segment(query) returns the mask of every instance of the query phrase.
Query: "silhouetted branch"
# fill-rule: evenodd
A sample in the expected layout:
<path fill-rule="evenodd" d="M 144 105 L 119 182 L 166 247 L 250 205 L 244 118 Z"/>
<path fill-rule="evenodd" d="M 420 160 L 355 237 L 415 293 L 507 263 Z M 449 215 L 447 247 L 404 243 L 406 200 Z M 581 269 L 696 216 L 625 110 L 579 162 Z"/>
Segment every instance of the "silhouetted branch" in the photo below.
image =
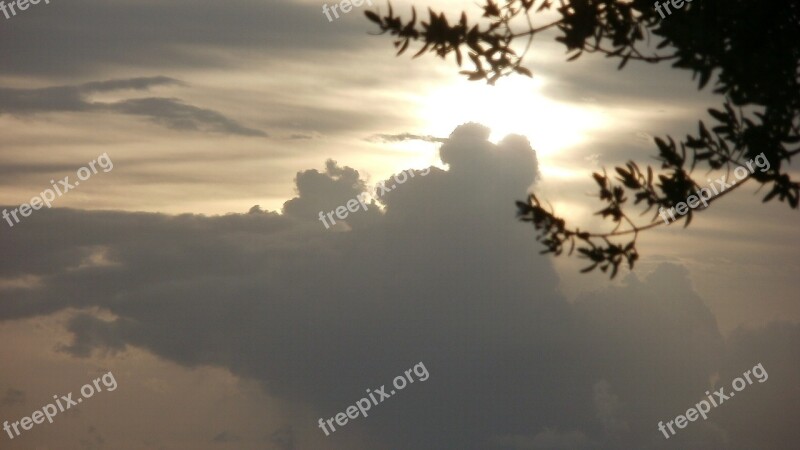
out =
<path fill-rule="evenodd" d="M 515 73 L 533 76 L 522 64 L 536 33 L 557 28 L 556 40 L 566 46 L 569 62 L 588 52 L 620 59 L 619 70 L 631 60 L 655 63 L 672 59 L 673 67 L 692 70 L 701 90 L 717 72 L 714 92 L 725 97 L 722 110 L 707 110 L 716 123 L 710 129 L 700 120 L 697 135 L 678 143 L 671 137 L 654 139 L 662 167 L 641 169 L 632 161 L 615 169 L 617 180 L 611 180 L 605 172 L 592 174 L 599 187 L 599 198 L 607 205 L 596 213 L 614 224 L 612 232 L 591 233 L 567 227 L 565 221 L 543 206 L 535 195 L 517 204 L 519 219 L 533 223 L 545 253 L 561 254 L 565 243 L 592 262 L 583 272 L 599 268 L 614 277 L 623 261 L 632 268 L 638 257 L 635 246 L 639 233 L 662 225 L 658 211 L 668 210 L 703 192 L 691 175 L 701 165 L 710 171 L 725 170 L 724 180 L 741 167 L 749 172 L 746 177 L 706 201 L 710 205 L 752 179 L 761 186 L 771 186 L 763 202 L 776 198 L 797 209 L 800 202 L 800 184 L 790 179 L 785 167 L 800 149 L 791 147 L 800 144 L 800 26 L 800 4 L 792 0 L 778 0 L 767 9 L 757 0 L 732 0 L 729 8 L 719 8 L 717 2 L 694 2 L 691 7 L 681 11 L 680 17 L 662 22 L 648 0 L 506 0 L 500 4 L 487 0 L 481 5 L 484 24 L 469 24 L 465 11 L 452 26 L 444 15 L 429 9 L 429 19 L 418 24 L 414 8 L 409 22 L 395 16 L 390 3 L 386 17 L 370 11 L 365 14 L 384 32 L 397 37 L 394 44 L 400 56 L 414 41 L 423 44 L 414 57 L 431 52 L 443 59 L 452 52 L 461 68 L 463 50 L 473 64 L 473 70 L 460 71 L 471 79 L 493 84 L 500 78 Z M 643 55 L 636 45 L 642 43 L 649 46 L 652 35 L 659 37 L 658 50 L 670 46 L 677 50 L 671 55 Z M 650 223 L 638 225 L 629 216 L 628 209 L 641 203 L 646 207 L 641 214 L 657 209 Z M 536 28 L 531 14 L 549 10 L 558 13 L 561 18 Z M 515 39 L 528 37 L 524 52 L 518 56 L 511 46 Z M 511 24 L 524 16 L 527 30 L 514 33 Z M 687 227 L 696 211 L 690 209 L 676 221 L 684 220 Z M 613 240 L 632 235 L 626 243 Z M 626 195 L 634 196 L 631 206 Z M 758 163 L 759 171 L 754 171 L 753 164 Z"/>

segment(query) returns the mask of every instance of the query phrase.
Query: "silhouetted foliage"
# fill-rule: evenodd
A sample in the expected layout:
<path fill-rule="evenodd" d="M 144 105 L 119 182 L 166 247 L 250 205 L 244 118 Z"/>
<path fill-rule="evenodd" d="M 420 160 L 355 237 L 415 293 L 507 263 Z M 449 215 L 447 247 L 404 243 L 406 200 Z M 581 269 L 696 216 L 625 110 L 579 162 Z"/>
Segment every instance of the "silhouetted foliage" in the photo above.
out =
<path fill-rule="evenodd" d="M 787 169 L 792 157 L 800 153 L 800 2 L 793 0 L 694 0 L 663 20 L 655 11 L 652 0 L 509 0 L 503 1 L 485 0 L 480 23 L 470 23 L 465 12 L 452 25 L 443 14 L 428 10 L 428 20 L 418 22 L 415 8 L 406 22 L 389 7 L 386 16 L 369 10 L 365 15 L 384 32 L 396 37 L 394 44 L 400 56 L 415 42 L 422 44 L 414 58 L 430 51 L 443 59 L 452 53 L 461 68 L 465 53 L 472 64 L 471 70 L 460 71 L 471 80 L 483 80 L 492 85 L 500 78 L 514 73 L 533 76 L 522 63 L 535 35 L 550 29 L 556 31 L 555 40 L 565 45 L 569 62 L 585 53 L 599 53 L 618 60 L 620 70 L 632 59 L 652 63 L 671 61 L 674 68 L 691 70 L 701 89 L 717 74 L 713 92 L 725 97 L 721 110 L 708 109 L 715 123 L 710 130 L 701 119 L 697 134 L 677 143 L 672 137 L 655 138 L 661 168 L 641 168 L 633 161 L 614 169 L 615 178 L 605 172 L 592 174 L 599 187 L 599 199 L 607 205 L 596 213 L 614 224 L 612 232 L 590 233 L 566 226 L 565 221 L 544 207 L 535 195 L 517 203 L 519 219 L 533 223 L 545 253 L 562 254 L 565 244 L 591 263 L 582 271 L 589 272 L 598 267 L 613 278 L 624 261 L 631 269 L 637 259 L 636 240 L 640 232 L 665 223 L 657 217 L 659 208 L 668 209 L 699 193 L 700 186 L 691 176 L 696 169 L 725 170 L 727 174 L 763 153 L 771 167 L 766 172 L 750 171 L 748 177 L 709 200 L 709 204 L 751 180 L 767 190 L 763 202 L 776 198 L 796 209 L 800 200 L 800 184 L 790 179 Z M 656 209 L 648 224 L 635 224 L 627 210 L 641 203 L 644 213 Z M 525 50 L 519 55 L 511 48 L 516 39 L 526 39 Z M 702 207 L 677 218 L 688 226 L 694 214 Z M 551 17 L 544 25 L 534 26 L 534 18 Z"/>

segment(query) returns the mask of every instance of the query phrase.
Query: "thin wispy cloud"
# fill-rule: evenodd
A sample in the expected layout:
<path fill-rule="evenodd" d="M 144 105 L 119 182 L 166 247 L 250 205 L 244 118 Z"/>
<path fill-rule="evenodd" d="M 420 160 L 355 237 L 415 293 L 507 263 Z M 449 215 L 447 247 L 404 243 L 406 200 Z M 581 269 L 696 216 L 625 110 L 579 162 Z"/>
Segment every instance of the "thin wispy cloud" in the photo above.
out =
<path fill-rule="evenodd" d="M 366 139 L 369 142 L 380 142 L 387 143 L 411 141 L 420 141 L 436 143 L 443 143 L 447 141 L 447 139 L 428 135 L 419 135 L 408 133 L 403 133 L 399 134 L 376 134 L 371 136 Z"/>
<path fill-rule="evenodd" d="M 237 135 L 267 137 L 265 132 L 244 126 L 219 112 L 184 103 L 180 99 L 157 97 L 136 98 L 111 102 L 90 101 L 89 97 L 93 94 L 127 90 L 146 91 L 159 86 L 179 85 L 186 86 L 179 80 L 160 76 L 91 82 L 78 85 L 49 87 L 32 89 L 0 88 L 0 114 L 20 115 L 33 115 L 59 112 L 76 113 L 86 113 L 104 111 L 141 117 L 170 129 L 196 131 L 203 131 Z"/>

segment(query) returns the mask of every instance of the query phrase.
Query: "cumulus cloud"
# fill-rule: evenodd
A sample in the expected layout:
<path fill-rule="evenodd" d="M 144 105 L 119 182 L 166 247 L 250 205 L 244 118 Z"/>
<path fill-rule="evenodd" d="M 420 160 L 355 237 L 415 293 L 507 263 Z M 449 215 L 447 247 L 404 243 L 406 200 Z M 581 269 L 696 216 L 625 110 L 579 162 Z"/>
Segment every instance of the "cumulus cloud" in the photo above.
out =
<path fill-rule="evenodd" d="M 320 211 L 328 212 L 354 198 L 360 194 L 369 190 L 366 182 L 361 179 L 358 171 L 348 166 L 340 167 L 335 160 L 327 160 L 324 172 L 320 172 L 315 169 L 308 170 L 298 173 L 295 179 L 297 197 L 284 203 L 282 211 L 284 215 L 303 221 L 317 218 Z M 378 208 L 373 202 L 371 208 L 353 215 L 348 222 L 356 225 L 365 221 L 374 220 L 379 214 Z"/>
<path fill-rule="evenodd" d="M 664 265 L 648 276 L 630 275 L 622 284 L 568 303 L 560 293 L 552 260 L 540 255 L 531 228 L 516 221 L 514 204 L 539 177 L 535 153 L 525 139 L 513 135 L 497 143 L 488 142 L 489 130 L 474 123 L 458 127 L 441 147 L 439 156 L 450 167 L 408 180 L 381 199 L 384 207 L 354 214 L 346 232 L 327 230 L 318 222 L 317 211 L 333 209 L 364 189 L 367 182 L 355 169 L 328 160 L 324 171 L 310 170 L 297 174 L 297 196 L 284 204 L 283 215 L 253 207 L 248 213 L 215 216 L 43 210 L 0 238 L 7 257 L 0 259 L 0 279 L 38 278 L 37 286 L 0 292 L 0 319 L 9 320 L 79 308 L 67 326 L 74 340 L 63 350 L 82 358 L 94 351 L 119 352 L 132 345 L 189 367 L 207 365 L 223 367 L 244 378 L 255 379 L 273 396 L 311 409 L 326 419 L 415 363 L 423 361 L 431 376 L 326 439 L 331 448 L 498 449 L 559 448 L 654 448 L 700 442 L 708 448 L 720 447 L 719 433 L 710 429 L 712 421 L 695 423 L 667 443 L 655 426 L 694 405 L 715 376 L 742 371 L 761 360 L 770 372 L 769 395 L 749 394 L 755 409 L 781 404 L 786 417 L 797 414 L 797 401 L 780 402 L 777 392 L 798 401 L 795 386 L 799 363 L 782 349 L 799 338 L 796 325 L 743 332 L 730 342 L 721 337 L 714 318 L 680 266 Z M 752 430 L 747 400 L 737 401 L 715 416 L 713 426 L 739 434 Z M 290 432 L 269 437 L 289 449 L 320 435 L 316 422 L 294 420 Z M 756 442 L 789 442 L 797 434 L 792 424 L 775 422 Z M 352 429 L 368 436 L 360 446 L 344 445 Z M 99 250 L 110 264 L 89 264 Z M 111 314 L 101 317 L 90 312 L 94 307 Z M 37 245 L 48 235 L 47 246 Z"/>

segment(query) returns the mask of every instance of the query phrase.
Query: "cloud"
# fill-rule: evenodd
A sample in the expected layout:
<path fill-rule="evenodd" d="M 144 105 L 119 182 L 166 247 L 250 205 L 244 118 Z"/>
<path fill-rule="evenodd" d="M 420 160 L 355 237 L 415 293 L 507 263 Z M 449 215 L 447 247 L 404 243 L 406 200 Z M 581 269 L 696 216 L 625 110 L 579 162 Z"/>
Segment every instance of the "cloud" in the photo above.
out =
<path fill-rule="evenodd" d="M 786 418 L 798 415 L 797 360 L 789 355 L 798 336 L 797 327 L 776 325 L 726 341 L 720 334 L 714 316 L 692 287 L 686 269 L 664 264 L 648 275 L 630 275 L 622 283 L 568 303 L 559 292 L 558 278 L 549 258 L 541 256 L 531 228 L 516 221 L 514 204 L 539 177 L 535 154 L 526 139 L 513 135 L 495 144 L 488 141 L 489 130 L 474 123 L 458 127 L 439 150 L 448 168 L 410 179 L 381 199 L 384 207 L 354 214 L 346 231 L 327 230 L 318 222 L 317 211 L 332 209 L 367 185 L 357 170 L 328 160 L 324 169 L 298 172 L 296 197 L 284 203 L 283 215 L 254 208 L 249 213 L 218 216 L 153 214 L 61 209 L 41 210 L 22 225 L 0 235 L 6 257 L 0 260 L 0 279 L 38 277 L 38 285 L 0 293 L 0 321 L 78 309 L 66 326 L 74 340 L 63 349 L 79 358 L 96 351 L 121 352 L 133 346 L 188 367 L 216 366 L 261 383 L 266 392 L 292 405 L 303 405 L 326 419 L 421 360 L 431 375 L 326 439 L 332 448 L 497 449 L 522 448 L 614 448 L 721 447 L 719 430 L 756 436 L 755 443 L 789 442 L 797 433 L 789 421 L 770 423 L 770 436 L 752 431 L 747 400 L 727 406 L 706 423 L 694 423 L 667 443 L 655 426 L 694 405 L 716 375 L 741 372 L 761 360 L 771 378 L 751 391 L 755 409 L 777 407 Z M 321 437 L 316 422 L 287 413 L 294 446 Z M 99 250 L 111 264 L 87 264 Z M 348 438 L 362 431 L 365 437 L 361 445 L 349 445 Z"/>
<path fill-rule="evenodd" d="M 12 388 L 8 388 L 2 398 L 0 398 L 0 405 L 11 406 L 25 403 L 25 395 L 24 391 L 18 389 Z"/>
<path fill-rule="evenodd" d="M 219 443 L 227 443 L 238 442 L 243 441 L 241 437 L 227 430 L 220 433 L 213 437 L 212 442 Z"/>
<path fill-rule="evenodd" d="M 71 344 L 62 346 L 58 349 L 64 352 L 79 357 L 88 357 L 92 351 L 99 348 L 106 352 L 116 353 L 125 349 L 126 345 L 124 340 L 118 331 L 120 319 L 113 321 L 98 320 L 95 316 L 89 314 L 81 313 L 72 317 L 69 322 L 67 329 L 74 334 L 75 338 Z"/>
<path fill-rule="evenodd" d="M 197 131 L 204 130 L 222 133 L 245 136 L 257 136 L 264 137 L 268 135 L 261 131 L 245 127 L 217 112 L 185 104 L 178 99 L 162 98 L 139 98 L 112 103 L 104 106 L 109 110 L 124 114 L 142 116 L 154 122 L 171 129 Z"/>
<path fill-rule="evenodd" d="M 128 115 L 140 116 L 170 129 L 200 131 L 206 131 L 245 136 L 267 136 L 265 132 L 245 127 L 215 111 L 186 104 L 178 99 L 153 97 L 122 100 L 115 102 L 92 102 L 86 99 L 91 94 L 123 90 L 143 91 L 153 87 L 169 85 L 185 85 L 181 81 L 166 77 L 159 76 L 92 82 L 70 86 L 59 86 L 31 89 L 0 88 L 0 114 L 25 115 L 58 112 L 69 112 L 73 113 L 107 111 Z"/>
<path fill-rule="evenodd" d="M 75 0 L 67 4 L 52 3 L 46 7 L 31 11 L 24 17 L 4 22 L 5 28 L 15 39 L 0 39 L 0 59 L 6 62 L 0 69 L 0 73 L 22 75 L 92 75 L 109 67 L 139 70 L 209 67 L 230 68 L 232 54 L 247 52 L 250 57 L 290 55 L 301 51 L 314 52 L 367 45 L 363 36 L 369 25 L 362 15 L 352 14 L 337 21 L 340 26 L 329 26 L 318 5 L 284 0 L 265 2 L 233 0 L 227 2 L 178 0 L 168 3 L 127 0 L 110 3 L 94 0 Z M 341 26 L 349 22 L 362 26 Z M 309 33 L 309 28 L 325 32 Z"/>
<path fill-rule="evenodd" d="M 95 107 L 93 103 L 86 101 L 86 97 L 94 93 L 121 90 L 147 90 L 153 87 L 183 84 L 178 80 L 160 76 L 158 77 L 149 77 L 93 82 L 69 86 L 56 86 L 32 89 L 0 88 L 0 113 L 9 114 L 31 114 L 47 112 L 77 112 L 90 111 Z"/>
<path fill-rule="evenodd" d="M 446 142 L 447 138 L 440 138 L 428 135 L 419 135 L 408 133 L 403 133 L 399 134 L 375 134 L 366 139 L 369 142 L 382 142 L 386 143 L 395 142 L 401 142 L 413 140 L 418 140 L 427 142 L 442 143 Z"/>
<path fill-rule="evenodd" d="M 347 166 L 341 167 L 333 160 L 326 160 L 326 170 L 321 173 L 314 169 L 299 172 L 295 179 L 298 196 L 284 203 L 282 213 L 288 217 L 292 217 L 302 221 L 306 221 L 311 218 L 317 218 L 320 211 L 328 212 L 365 192 L 369 191 L 365 181 L 360 179 L 359 172 Z M 373 201 L 367 209 L 351 216 L 348 222 L 349 226 L 359 226 L 360 224 L 374 222 L 380 214 L 376 205 Z"/>

